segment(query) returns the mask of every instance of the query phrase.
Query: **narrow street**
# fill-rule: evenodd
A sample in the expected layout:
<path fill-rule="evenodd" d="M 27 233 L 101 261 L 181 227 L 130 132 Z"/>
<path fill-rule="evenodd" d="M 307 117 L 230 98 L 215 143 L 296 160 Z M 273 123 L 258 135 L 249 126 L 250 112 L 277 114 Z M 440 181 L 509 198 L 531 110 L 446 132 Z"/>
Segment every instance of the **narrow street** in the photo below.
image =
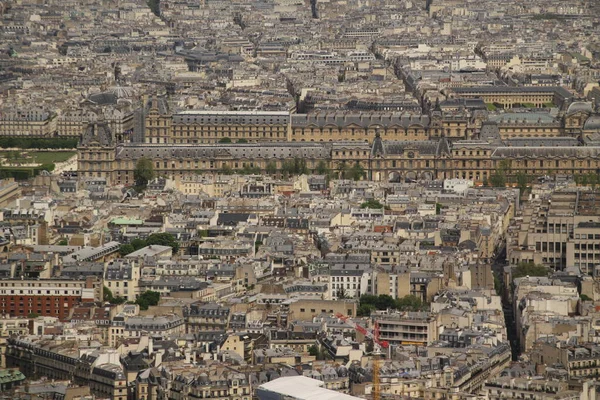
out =
<path fill-rule="evenodd" d="M 520 354 L 520 347 L 518 343 L 513 307 L 502 295 L 502 303 L 508 339 L 511 347 L 513 361 L 517 361 Z M 495 277 L 502 283 L 503 287 L 504 287 L 511 282 L 504 282 L 504 276 L 503 272 L 504 268 L 507 264 L 506 259 L 506 247 L 504 246 L 499 249 L 498 253 L 492 263 L 492 271 Z"/>

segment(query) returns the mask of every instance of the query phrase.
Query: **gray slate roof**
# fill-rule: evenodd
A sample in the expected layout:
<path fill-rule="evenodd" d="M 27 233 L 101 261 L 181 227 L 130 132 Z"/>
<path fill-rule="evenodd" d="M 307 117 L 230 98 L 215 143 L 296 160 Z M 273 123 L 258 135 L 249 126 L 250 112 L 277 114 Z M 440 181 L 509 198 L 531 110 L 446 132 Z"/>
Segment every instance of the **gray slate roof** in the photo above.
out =
<path fill-rule="evenodd" d="M 132 159 L 136 160 L 142 157 L 166 159 L 203 158 L 228 158 L 232 157 L 237 159 L 252 158 L 278 159 L 299 158 L 329 158 L 331 149 L 330 144 L 308 143 L 274 143 L 252 144 L 243 144 L 195 145 L 147 145 L 125 144 L 117 148 L 116 159 Z"/>
<path fill-rule="evenodd" d="M 359 113 L 332 112 L 330 113 L 296 114 L 292 115 L 292 127 L 301 127 L 312 126 L 323 127 L 330 125 L 337 127 L 355 125 L 364 129 L 375 126 L 380 126 L 385 128 L 394 126 L 398 126 L 405 129 L 411 126 L 420 127 L 425 127 L 429 126 L 430 120 L 428 116 L 424 115 L 417 116 L 408 114 L 398 113 L 379 113 L 375 114 Z"/>
<path fill-rule="evenodd" d="M 544 157 L 551 158 L 595 158 L 600 157 L 600 146 L 589 146 L 567 147 L 561 146 L 559 147 L 498 147 L 492 154 L 492 158 L 525 158 L 529 157 L 536 158 L 540 158 Z"/>

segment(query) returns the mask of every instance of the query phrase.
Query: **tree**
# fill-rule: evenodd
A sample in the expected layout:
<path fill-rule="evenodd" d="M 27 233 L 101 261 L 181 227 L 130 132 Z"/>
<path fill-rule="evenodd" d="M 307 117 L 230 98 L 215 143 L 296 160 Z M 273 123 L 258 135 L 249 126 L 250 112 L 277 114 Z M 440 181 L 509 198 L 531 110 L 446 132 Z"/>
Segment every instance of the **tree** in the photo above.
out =
<path fill-rule="evenodd" d="M 364 168 L 360 165 L 361 164 L 357 162 L 348 170 L 347 170 L 344 178 L 347 179 L 352 179 L 356 181 L 360 180 L 364 178 L 365 172 Z"/>
<path fill-rule="evenodd" d="M 134 178 L 136 186 L 143 190 L 147 187 L 148 182 L 154 178 L 154 173 L 152 161 L 146 157 L 142 157 L 137 161 L 136 166 L 134 170 Z"/>
<path fill-rule="evenodd" d="M 299 158 L 294 158 L 293 163 L 293 174 L 298 175 L 307 174 L 308 172 L 307 166 L 306 164 L 306 160 Z"/>
<path fill-rule="evenodd" d="M 497 295 L 501 296 L 503 284 L 502 283 L 496 274 L 494 274 L 494 288 Z"/>
<path fill-rule="evenodd" d="M 594 300 L 585 294 L 580 294 L 580 300 L 583 301 L 592 301 Z"/>
<path fill-rule="evenodd" d="M 120 252 L 121 257 L 123 257 L 135 251 L 135 249 L 132 244 L 122 244 L 119 249 L 119 254 Z"/>
<path fill-rule="evenodd" d="M 146 246 L 153 245 L 171 246 L 173 250 L 173 253 L 177 253 L 179 249 L 179 244 L 176 240 L 174 236 L 169 233 L 155 233 L 150 235 L 146 241 Z"/>
<path fill-rule="evenodd" d="M 55 165 L 53 164 L 43 164 L 38 167 L 39 170 L 44 170 L 50 172 L 54 171 L 55 167 Z"/>
<path fill-rule="evenodd" d="M 138 238 L 136 238 L 132 240 L 130 244 L 131 244 L 134 250 L 138 250 L 146 246 L 147 245 L 145 240 Z"/>
<path fill-rule="evenodd" d="M 319 349 L 316 345 L 312 345 L 308 348 L 308 352 L 310 356 L 318 357 L 319 355 Z"/>
<path fill-rule="evenodd" d="M 112 304 L 123 304 L 126 300 L 125 298 L 117 296 L 118 297 L 114 297 L 112 291 L 104 285 L 103 292 L 103 300 Z"/>
<path fill-rule="evenodd" d="M 223 164 L 223 165 L 219 171 L 220 174 L 225 175 L 232 175 L 234 172 L 232 168 L 226 164 Z"/>
<path fill-rule="evenodd" d="M 370 304 L 363 304 L 359 306 L 357 310 L 357 316 L 370 316 L 372 312 L 372 311 L 376 310 L 376 307 L 374 305 Z"/>
<path fill-rule="evenodd" d="M 362 203 L 360 207 L 360 208 L 364 209 L 368 208 L 369 209 L 383 209 L 384 207 L 384 205 L 380 202 L 379 201 L 374 199 L 371 199 L 367 201 Z"/>
<path fill-rule="evenodd" d="M 135 303 L 139 305 L 141 310 L 147 310 L 151 306 L 155 306 L 159 303 L 160 297 L 160 293 L 155 291 L 146 291 L 140 295 L 137 299 Z"/>
<path fill-rule="evenodd" d="M 218 142 L 218 143 L 227 144 L 232 143 L 232 142 L 231 138 L 227 137 L 225 137 L 221 138 Z"/>
<path fill-rule="evenodd" d="M 338 172 L 341 179 L 348 179 L 346 176 L 348 172 L 348 167 L 345 161 L 342 161 L 338 166 Z"/>
<path fill-rule="evenodd" d="M 108 287 L 104 286 L 103 291 L 103 299 L 105 302 L 109 302 L 113 299 L 113 295 L 111 290 Z"/>
<path fill-rule="evenodd" d="M 156 16 L 160 16 L 160 0 L 148 0 L 148 3 L 147 3 L 150 9 Z"/>
<path fill-rule="evenodd" d="M 244 138 L 240 138 L 242 139 L 238 139 L 237 142 L 239 144 L 244 144 L 248 143 L 248 140 Z"/>
<path fill-rule="evenodd" d="M 495 172 L 495 173 L 490 176 L 489 183 L 492 187 L 505 187 L 507 182 L 507 176 L 510 172 L 511 168 L 511 164 L 509 160 L 502 160 L 498 165 L 498 167 Z"/>
<path fill-rule="evenodd" d="M 265 171 L 267 174 L 272 175 L 276 174 L 278 171 L 277 166 L 275 162 L 270 161 L 266 166 Z"/>
<path fill-rule="evenodd" d="M 239 169 L 239 173 L 243 175 L 257 175 L 261 174 L 261 171 L 259 167 L 255 166 L 251 166 L 247 164 L 243 166 L 243 167 L 240 171 Z"/>
<path fill-rule="evenodd" d="M 542 265 L 537 265 L 532 262 L 527 263 L 521 262 L 513 269 L 512 274 L 513 279 L 527 276 L 531 276 L 542 277 L 547 276 L 549 272 L 548 268 Z"/>
<path fill-rule="evenodd" d="M 379 310 L 383 310 L 392 309 L 396 308 L 396 303 L 394 299 L 391 296 L 387 295 L 379 295 L 375 304 L 375 305 Z"/>
<path fill-rule="evenodd" d="M 516 178 L 517 184 L 520 190 L 521 195 L 524 194 L 527 189 L 527 187 L 529 182 L 528 176 L 524 173 L 520 171 L 516 174 Z"/>
<path fill-rule="evenodd" d="M 391 296 L 387 295 L 373 296 L 375 295 L 364 295 L 360 297 L 359 306 L 371 306 L 375 309 L 382 310 L 386 310 L 391 308 L 395 308 L 396 304 L 394 299 Z"/>
<path fill-rule="evenodd" d="M 330 171 L 325 161 L 321 160 L 320 160 L 317 165 L 316 170 L 315 170 L 317 174 L 322 175 L 329 175 Z"/>
<path fill-rule="evenodd" d="M 377 296 L 371 295 L 364 295 L 360 297 L 360 302 L 357 311 L 357 316 L 369 316 L 375 310 L 397 309 L 403 311 L 420 311 L 425 309 L 429 306 L 419 298 L 413 295 L 408 295 L 399 299 L 395 299 L 388 295 L 381 295 Z"/>
<path fill-rule="evenodd" d="M 371 295 L 362 295 L 359 301 L 361 305 L 366 304 L 368 304 L 375 305 L 377 301 L 378 297 L 379 296 Z"/>
<path fill-rule="evenodd" d="M 497 171 L 492 175 L 490 176 L 489 183 L 492 187 L 505 187 L 507 182 L 505 174 L 498 171 Z"/>
<path fill-rule="evenodd" d="M 413 295 L 408 295 L 403 297 L 396 300 L 396 308 L 401 311 L 419 311 L 423 309 L 424 305 L 421 299 Z"/>
<path fill-rule="evenodd" d="M 282 162 L 281 173 L 283 177 L 288 177 L 293 174 L 293 168 L 294 170 L 293 162 L 289 161 L 290 160 L 286 160 Z"/>
<path fill-rule="evenodd" d="M 347 293 L 345 289 L 343 288 L 341 288 L 337 290 L 336 297 L 341 300 L 342 299 L 346 299 L 347 297 Z"/>

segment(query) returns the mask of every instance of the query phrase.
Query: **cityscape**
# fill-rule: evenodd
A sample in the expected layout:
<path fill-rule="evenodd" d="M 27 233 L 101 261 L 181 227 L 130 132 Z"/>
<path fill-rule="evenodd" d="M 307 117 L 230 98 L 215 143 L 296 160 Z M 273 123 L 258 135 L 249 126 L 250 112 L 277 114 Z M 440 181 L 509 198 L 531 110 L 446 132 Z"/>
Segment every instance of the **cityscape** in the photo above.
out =
<path fill-rule="evenodd" d="M 600 400 L 600 0 L 0 0 L 0 400 L 416 400 Z"/>

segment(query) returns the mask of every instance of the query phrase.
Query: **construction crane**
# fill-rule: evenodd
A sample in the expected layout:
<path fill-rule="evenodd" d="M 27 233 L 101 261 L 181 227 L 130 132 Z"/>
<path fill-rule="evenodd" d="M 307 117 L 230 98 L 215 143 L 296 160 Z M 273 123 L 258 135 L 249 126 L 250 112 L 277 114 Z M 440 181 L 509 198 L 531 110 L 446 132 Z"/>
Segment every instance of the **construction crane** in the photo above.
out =
<path fill-rule="evenodd" d="M 379 327 L 377 321 L 375 321 L 373 333 L 355 322 L 348 316 L 339 313 L 335 316 L 348 325 L 354 328 L 354 329 L 372 340 L 374 345 L 373 372 L 373 400 L 380 400 L 381 396 L 380 388 L 379 363 L 379 357 L 382 348 L 386 349 L 390 347 L 388 341 L 383 341 L 379 339 Z"/>
<path fill-rule="evenodd" d="M 381 352 L 381 348 L 389 349 L 389 342 L 379 339 L 379 330 L 377 322 L 375 322 L 375 328 L 372 332 L 363 327 L 355 322 L 348 316 L 339 313 L 335 316 L 343 321 L 348 325 L 352 327 L 366 337 L 370 338 L 374 343 L 374 345 L 380 348 L 374 352 Z"/>

